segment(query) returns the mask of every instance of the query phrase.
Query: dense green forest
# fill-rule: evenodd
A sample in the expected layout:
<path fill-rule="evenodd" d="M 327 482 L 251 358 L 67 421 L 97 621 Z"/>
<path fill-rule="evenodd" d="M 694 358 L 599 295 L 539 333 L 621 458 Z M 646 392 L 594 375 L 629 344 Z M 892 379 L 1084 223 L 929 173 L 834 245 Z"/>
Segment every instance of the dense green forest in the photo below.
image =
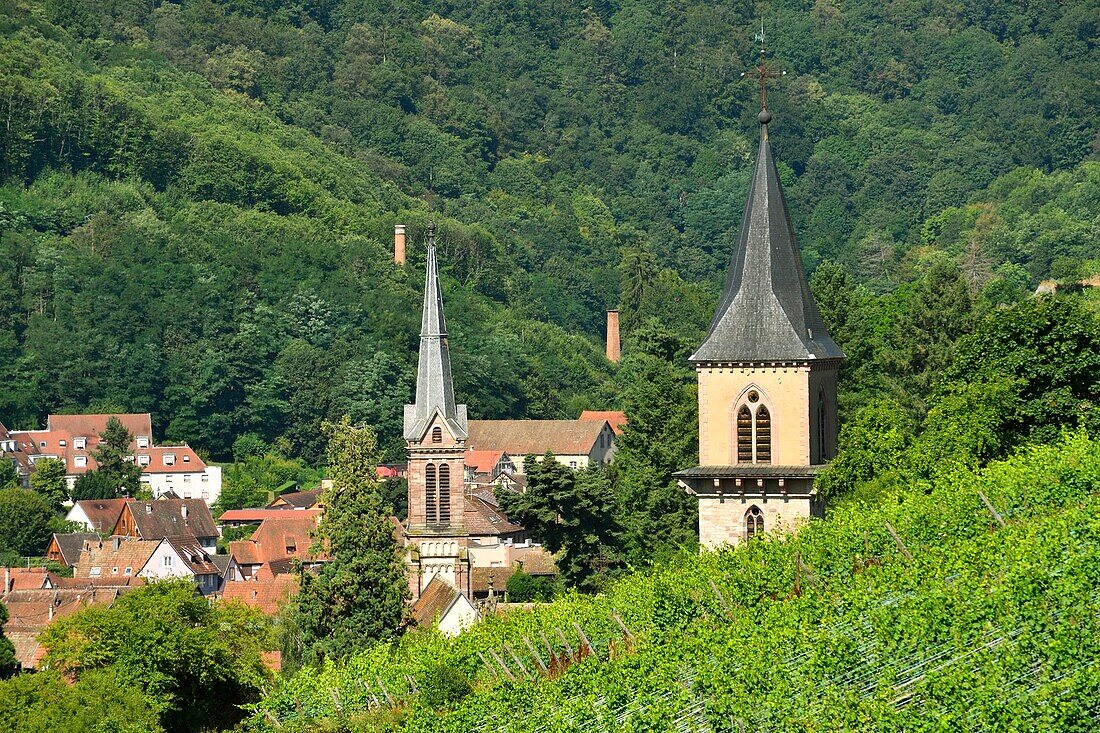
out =
<path fill-rule="evenodd" d="M 739 219 L 755 136 L 756 91 L 738 75 L 754 61 L 753 30 L 762 14 L 777 64 L 790 72 L 772 90 L 773 136 L 808 269 L 836 262 L 850 293 L 880 314 L 869 331 L 852 330 L 848 353 L 888 350 L 914 294 L 937 263 L 954 262 L 975 309 L 1018 300 L 1042 277 L 1072 282 L 1096 270 L 1100 199 L 1097 17 L 1091 3 L 774 3 L 761 9 L 748 3 L 413 3 L 315 2 L 6 0 L 0 20 L 0 290 L 0 416 L 9 427 L 37 426 L 47 412 L 82 409 L 152 411 L 158 432 L 226 461 L 243 435 L 246 455 L 265 450 L 317 464 L 325 451 L 320 422 L 345 415 L 376 426 L 387 457 L 399 457 L 398 417 L 413 377 L 423 232 L 429 215 L 438 216 L 458 392 L 476 417 L 561 417 L 627 402 L 643 364 L 614 369 L 601 358 L 603 310 L 623 307 L 628 348 L 680 362 L 708 320 Z M 871 385 L 853 365 L 843 389 L 850 407 L 887 391 L 919 415 L 923 398 L 907 384 Z M 393 267 L 389 252 L 393 223 L 408 223 L 413 245 L 408 269 Z"/>

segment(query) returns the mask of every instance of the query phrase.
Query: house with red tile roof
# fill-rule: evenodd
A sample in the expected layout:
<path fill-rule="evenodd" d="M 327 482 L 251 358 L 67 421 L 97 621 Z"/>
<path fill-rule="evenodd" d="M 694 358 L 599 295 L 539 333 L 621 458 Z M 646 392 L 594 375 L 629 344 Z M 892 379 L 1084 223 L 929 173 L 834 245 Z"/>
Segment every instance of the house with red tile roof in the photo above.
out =
<path fill-rule="evenodd" d="M 500 451 L 514 457 L 517 473 L 523 473 L 522 457 L 532 453 L 539 458 L 549 451 L 561 463 L 575 469 L 610 464 L 615 452 L 614 432 L 607 420 L 469 420 L 466 450 L 483 451 Z"/>
<path fill-rule="evenodd" d="M 217 519 L 218 525 L 236 527 L 251 525 L 258 526 L 267 518 L 284 519 L 287 509 L 269 507 L 261 509 L 234 509 L 223 512 Z M 321 509 L 301 509 L 302 516 L 308 516 L 318 518 L 322 515 Z"/>
<path fill-rule="evenodd" d="M 24 670 L 38 669 L 46 650 L 36 639 L 54 620 L 68 616 L 92 605 L 110 606 L 119 596 L 128 591 L 125 587 L 86 587 L 82 588 L 39 588 L 9 591 L 0 595 L 0 602 L 8 608 L 9 618 L 3 627 L 4 635 L 13 642 L 19 667 Z"/>
<path fill-rule="evenodd" d="M 429 582 L 411 608 L 410 615 L 412 621 L 419 626 L 437 625 L 442 633 L 449 636 L 457 635 L 477 621 L 478 612 L 469 599 L 441 575 L 437 575 Z"/>
<path fill-rule="evenodd" d="M 153 443 L 151 417 L 150 413 L 132 414 L 113 414 L 49 415 L 45 430 L 10 431 L 0 425 L 0 453 L 13 461 L 26 482 L 36 460 L 51 458 L 63 461 L 66 467 L 66 476 L 71 489 L 79 476 L 98 467 L 94 456 L 100 437 L 111 417 L 116 417 L 133 436 L 132 449 L 135 461 L 142 467 L 141 481 L 148 486 L 155 498 L 170 491 L 182 498 L 200 498 L 210 504 L 216 501 L 221 491 L 221 467 L 209 466 L 187 445 L 157 446 Z"/>
<path fill-rule="evenodd" d="M 583 421 L 590 420 L 606 420 L 611 427 L 616 436 L 621 435 L 627 422 L 627 418 L 625 412 L 621 411 L 602 411 L 586 410 L 582 411 L 578 419 Z"/>
<path fill-rule="evenodd" d="M 45 555 L 46 559 L 60 564 L 67 567 L 74 567 L 82 551 L 86 541 L 99 541 L 100 535 L 96 533 L 54 533 L 47 547 Z"/>
<path fill-rule="evenodd" d="M 267 509 L 278 510 L 304 510 L 319 509 L 320 489 L 313 490 L 289 492 L 279 495 L 268 505 Z"/>
<path fill-rule="evenodd" d="M 81 525 L 85 530 L 103 535 L 109 534 L 117 523 L 127 501 L 125 498 L 111 499 L 79 500 L 74 502 L 73 506 L 66 515 L 66 520 Z"/>
<path fill-rule="evenodd" d="M 478 450 L 468 449 L 465 454 L 466 483 L 490 483 L 494 481 L 503 473 L 512 474 L 516 472 L 516 465 L 512 458 L 503 450 Z"/>
<path fill-rule="evenodd" d="M 216 542 L 219 535 L 209 508 L 202 499 L 162 499 L 150 501 L 131 500 L 127 500 L 119 517 L 110 534 L 147 540 L 160 540 L 172 537 L 194 537 L 208 554 L 215 554 Z"/>
<path fill-rule="evenodd" d="M 299 590 L 299 576 L 292 574 L 276 574 L 269 578 L 263 579 L 255 577 L 249 580 L 226 582 L 220 595 L 223 602 L 236 601 L 257 609 L 269 616 L 275 615 Z"/>
<path fill-rule="evenodd" d="M 319 513 L 294 511 L 281 511 L 279 515 L 265 518 L 249 539 L 229 542 L 229 550 L 245 579 L 250 578 L 264 565 L 272 565 L 284 560 L 298 560 L 304 568 L 316 567 L 329 559 L 324 553 L 311 552 L 313 541 L 312 534 L 320 522 Z M 294 564 L 289 562 L 284 564 L 288 569 Z"/>

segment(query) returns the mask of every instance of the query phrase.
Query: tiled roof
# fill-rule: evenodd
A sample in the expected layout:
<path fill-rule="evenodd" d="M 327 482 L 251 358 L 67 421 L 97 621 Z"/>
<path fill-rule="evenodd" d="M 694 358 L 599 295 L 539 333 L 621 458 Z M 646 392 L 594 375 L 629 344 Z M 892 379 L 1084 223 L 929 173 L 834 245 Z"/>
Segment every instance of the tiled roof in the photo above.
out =
<path fill-rule="evenodd" d="M 205 471 L 206 465 L 193 449 L 185 445 L 151 447 L 144 449 L 136 449 L 136 460 L 143 465 L 143 473 L 158 474 L 198 473 Z M 144 457 L 148 457 L 148 464 L 144 462 Z"/>
<path fill-rule="evenodd" d="M 37 567 L 33 568 L 5 568 L 4 570 L 7 586 L 0 589 L 0 594 L 10 591 L 41 589 L 49 575 L 46 568 Z"/>
<path fill-rule="evenodd" d="M 217 521 L 221 523 L 238 522 L 258 523 L 270 517 L 278 518 L 285 516 L 288 509 L 264 508 L 262 509 L 240 509 L 228 510 L 218 517 Z M 298 511 L 301 515 L 312 516 L 320 516 L 321 509 L 303 509 Z"/>
<path fill-rule="evenodd" d="M 141 436 L 152 438 L 151 413 L 122 414 L 76 414 L 72 415 L 50 414 L 47 418 L 47 430 L 67 433 L 73 436 L 81 436 L 98 441 L 99 434 L 104 431 L 110 418 L 115 416 L 126 429 L 136 437 Z"/>
<path fill-rule="evenodd" d="M 209 508 L 203 499 L 163 499 L 150 501 L 129 500 L 126 507 L 132 514 L 136 530 L 142 539 L 160 539 L 191 534 L 200 539 L 216 538 L 218 534 Z"/>
<path fill-rule="evenodd" d="M 4 633 L 15 645 L 17 658 L 23 667 L 29 669 L 36 668 L 43 654 L 43 649 L 36 639 L 37 635 L 53 621 L 72 614 L 90 605 L 109 605 L 126 589 L 116 588 L 83 588 L 79 589 L 40 589 L 13 591 L 3 595 L 0 599 L 9 610 L 9 621 L 3 626 Z"/>
<path fill-rule="evenodd" d="M 168 537 L 162 541 L 169 544 L 192 573 L 196 575 L 221 575 L 219 568 L 212 560 L 195 537 Z"/>
<path fill-rule="evenodd" d="M 500 535 L 511 534 L 523 531 L 523 527 L 508 520 L 507 516 L 500 510 L 490 488 L 486 487 L 473 491 L 467 491 L 465 495 L 464 525 L 467 532 L 472 535 Z"/>
<path fill-rule="evenodd" d="M 470 468 L 476 473 L 487 474 L 491 474 L 499 462 L 506 453 L 502 450 L 478 450 L 468 449 L 465 454 L 465 465 Z"/>
<path fill-rule="evenodd" d="M 94 533 L 55 533 L 51 540 L 56 542 L 61 554 L 64 564 L 72 567 L 78 559 L 86 541 L 99 541 L 99 535 Z"/>
<path fill-rule="evenodd" d="M 319 519 L 318 513 L 294 511 L 274 512 L 262 521 L 259 527 L 249 539 L 230 542 L 230 553 L 240 565 L 262 564 L 274 560 L 291 557 L 307 560 L 320 560 L 327 559 L 323 556 L 310 555 L 309 549 L 313 541 L 310 533 L 317 527 Z"/>
<path fill-rule="evenodd" d="M 279 574 L 270 579 L 265 580 L 227 581 L 222 592 L 222 601 L 238 601 L 250 607 L 258 609 L 267 615 L 274 615 L 299 590 L 299 579 L 297 575 Z"/>
<path fill-rule="evenodd" d="M 316 505 L 320 494 L 320 490 L 312 490 L 308 491 L 290 492 L 277 496 L 273 502 L 269 504 L 269 508 L 274 508 L 278 505 L 285 504 L 297 509 L 311 509 Z"/>
<path fill-rule="evenodd" d="M 542 455 L 548 451 L 556 455 L 588 455 L 595 446 L 604 426 L 601 421 L 577 420 L 470 420 L 468 446 L 475 450 L 499 450 L 520 458 L 528 454 Z"/>
<path fill-rule="evenodd" d="M 553 557 L 550 553 L 541 547 L 537 547 L 525 552 L 518 561 L 522 565 L 523 571 L 531 575 L 555 575 L 559 574 L 559 570 Z"/>
<path fill-rule="evenodd" d="M 74 578 L 94 578 L 105 579 L 109 577 L 126 577 L 126 568 L 130 568 L 132 576 L 137 576 L 148 562 L 153 553 L 160 544 L 160 540 L 143 540 L 121 537 L 113 537 L 101 541 L 87 542 L 74 568 Z M 93 575 L 93 568 L 99 568 L 98 574 Z"/>
<path fill-rule="evenodd" d="M 46 430 L 12 431 L 11 438 L 17 440 L 22 451 L 27 455 L 52 456 L 65 462 L 67 474 L 80 474 L 94 469 L 98 466 L 92 454 L 99 443 L 99 435 L 106 427 L 108 420 L 114 416 L 136 437 L 131 447 L 136 447 L 136 439 L 140 435 L 152 442 L 151 415 L 146 414 L 116 414 L 48 415 Z M 79 437 L 86 438 L 85 448 L 77 450 L 73 440 Z M 77 465 L 76 456 L 84 456 L 84 465 Z"/>
<path fill-rule="evenodd" d="M 96 578 L 88 577 L 76 577 L 68 578 L 50 574 L 50 583 L 54 588 L 63 589 L 120 588 L 132 587 L 145 584 L 145 580 L 135 575 L 127 576 L 122 575 L 114 576 L 110 574 Z"/>
<path fill-rule="evenodd" d="M 494 594 L 503 597 L 508 581 L 517 569 L 513 567 L 473 567 L 471 571 L 471 592 L 476 595 L 487 594 L 489 589 L 489 580 L 491 575 Z"/>
<path fill-rule="evenodd" d="M 450 608 L 458 599 L 460 595 L 458 589 L 436 574 L 410 609 L 411 618 L 419 625 L 424 626 L 433 623 L 436 618 L 442 618 Z"/>
<path fill-rule="evenodd" d="M 128 499 L 114 499 L 81 500 L 74 503 L 74 510 L 79 506 L 95 530 L 102 533 L 109 533 L 114 528 Z"/>
<path fill-rule="evenodd" d="M 616 435 L 621 435 L 623 426 L 627 424 L 627 418 L 624 411 L 602 411 L 584 410 L 580 415 L 579 420 L 587 421 L 594 420 L 604 420 L 608 422 Z"/>

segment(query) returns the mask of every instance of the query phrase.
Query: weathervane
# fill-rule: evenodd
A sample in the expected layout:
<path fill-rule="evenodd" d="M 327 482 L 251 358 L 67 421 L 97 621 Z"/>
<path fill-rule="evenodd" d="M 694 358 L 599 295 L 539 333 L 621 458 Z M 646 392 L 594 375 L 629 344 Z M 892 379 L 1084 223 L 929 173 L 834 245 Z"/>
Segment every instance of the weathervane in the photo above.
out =
<path fill-rule="evenodd" d="M 754 35 L 754 40 L 759 42 L 760 48 L 758 65 L 752 70 L 741 73 L 741 77 L 751 76 L 757 78 L 760 86 L 761 108 L 758 119 L 761 124 L 766 125 L 771 121 L 772 116 L 767 107 L 767 82 L 769 78 L 778 78 L 786 75 L 787 71 L 774 70 L 769 67 L 766 57 L 765 32 L 763 20 L 761 20 L 760 32 Z"/>

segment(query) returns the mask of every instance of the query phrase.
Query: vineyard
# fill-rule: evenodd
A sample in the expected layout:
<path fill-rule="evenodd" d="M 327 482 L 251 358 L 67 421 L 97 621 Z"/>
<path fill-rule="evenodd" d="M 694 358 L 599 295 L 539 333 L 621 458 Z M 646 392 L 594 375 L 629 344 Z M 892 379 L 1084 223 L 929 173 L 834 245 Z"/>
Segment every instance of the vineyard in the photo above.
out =
<path fill-rule="evenodd" d="M 1079 432 L 976 471 L 959 471 L 936 482 L 878 499 L 873 506 L 849 501 L 792 537 L 771 537 L 731 551 L 680 558 L 671 564 L 633 574 L 598 597 L 570 595 L 530 612 L 517 611 L 489 619 L 454 640 L 419 631 L 337 666 L 305 671 L 279 685 L 254 709 L 247 725 L 254 730 L 560 731 L 797 731 L 842 730 L 1093 731 L 1100 715 L 1100 445 Z"/>

